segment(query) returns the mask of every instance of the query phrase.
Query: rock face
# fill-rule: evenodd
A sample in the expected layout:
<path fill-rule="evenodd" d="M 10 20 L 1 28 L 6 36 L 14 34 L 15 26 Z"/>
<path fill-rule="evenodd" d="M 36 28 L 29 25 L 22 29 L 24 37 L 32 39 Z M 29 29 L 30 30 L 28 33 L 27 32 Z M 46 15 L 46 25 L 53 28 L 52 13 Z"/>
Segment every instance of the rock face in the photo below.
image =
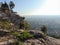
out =
<path fill-rule="evenodd" d="M 23 44 L 26 45 L 60 45 L 60 39 L 56 39 L 52 37 L 46 35 L 45 37 L 44 34 L 44 33 L 40 31 L 31 30 L 29 31 L 28 32 L 35 35 L 36 36 L 38 37 L 36 38 L 34 38 L 26 40 Z"/>
<path fill-rule="evenodd" d="M 10 20 L 11 18 L 11 22 L 18 25 L 20 29 L 21 27 L 23 30 L 24 24 L 23 25 L 24 21 L 25 18 L 15 14 L 12 14 Z"/>
<path fill-rule="evenodd" d="M 11 21 L 10 22 L 19 26 L 19 28 L 23 28 L 24 18 L 25 20 L 25 18 L 13 13 L 14 14 L 9 15 L 11 14 L 8 15 L 4 13 L 0 13 L 0 19 L 7 21 Z"/>
<path fill-rule="evenodd" d="M 59 40 L 51 37 L 47 37 L 47 39 L 45 41 L 43 38 L 35 39 L 30 39 L 25 41 L 24 44 L 25 45 L 60 45 L 60 38 Z"/>
<path fill-rule="evenodd" d="M 43 32 L 36 30 L 29 30 L 28 33 L 33 34 L 35 38 L 28 39 L 23 42 L 24 45 L 60 45 L 60 39 L 56 39 L 48 36 L 43 33 Z M 22 17 L 18 15 L 16 15 L 18 14 L 9 9 L 8 4 L 7 5 L 5 1 L 5 3 L 1 5 L 0 12 L 0 20 L 7 21 L 9 21 L 14 24 L 19 26 L 20 30 L 21 29 L 24 27 L 23 21 L 24 23 L 24 17 Z M 6 32 L 2 32 L 0 29 L 0 34 L 1 32 L 0 36 L 3 35 L 5 36 L 0 37 L 0 45 L 8 45 L 8 43 L 12 43 L 15 42 L 14 37 L 9 34 L 5 31 Z M 20 31 L 24 32 L 23 31 L 23 30 Z"/>
<path fill-rule="evenodd" d="M 35 35 L 36 36 L 38 37 L 36 38 L 32 38 L 28 39 L 23 42 L 23 45 L 60 45 L 60 39 L 56 39 L 52 37 L 46 35 L 45 37 L 44 34 L 44 33 L 40 31 L 36 31 L 32 30 L 31 31 L 27 31 L 30 33 Z M 0 42 L 1 45 L 4 44 L 2 45 L 6 44 L 6 45 L 10 43 L 13 43 L 15 41 L 12 35 L 9 36 L 8 34 L 8 36 L 6 35 L 0 38 L 1 41 Z M 6 42 L 10 41 L 9 42 L 9 43 Z M 18 45 L 17 43 L 16 45 Z M 2 40 L 3 40 L 3 41 L 2 42 Z"/>
<path fill-rule="evenodd" d="M 24 24 L 24 20 L 25 18 L 20 16 L 11 9 L 8 8 L 10 8 L 6 2 L 4 4 L 3 2 L 0 6 L 0 19 L 4 20 L 9 21 L 14 24 L 19 26 L 19 27 L 21 30 L 24 26 L 23 22 Z"/>
<path fill-rule="evenodd" d="M 31 33 L 29 34 L 35 34 L 33 35 L 37 38 L 41 37 L 39 38 L 44 38 L 45 36 L 45 35 L 42 31 L 36 30 L 31 30 L 27 32 Z"/>
<path fill-rule="evenodd" d="M 15 42 L 15 38 L 14 40 L 13 37 L 9 35 L 4 35 L 6 36 L 0 37 L 0 45 L 7 45 L 11 43 L 14 43 Z"/>

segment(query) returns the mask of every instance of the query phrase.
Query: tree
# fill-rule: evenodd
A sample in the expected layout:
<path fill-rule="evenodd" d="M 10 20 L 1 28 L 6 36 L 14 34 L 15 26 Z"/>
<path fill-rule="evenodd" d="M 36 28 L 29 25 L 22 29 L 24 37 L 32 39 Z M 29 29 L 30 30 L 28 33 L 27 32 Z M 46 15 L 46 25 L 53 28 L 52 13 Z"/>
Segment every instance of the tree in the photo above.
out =
<path fill-rule="evenodd" d="M 0 7 L 1 9 L 1 5 L 4 3 L 0 2 Z"/>
<path fill-rule="evenodd" d="M 5 2 L 3 3 L 1 3 L 1 11 L 5 12 L 5 10 L 9 10 L 9 7 L 7 3 Z"/>
<path fill-rule="evenodd" d="M 44 24 L 41 28 L 41 30 L 45 35 L 47 33 L 47 29 L 45 25 Z"/>
<path fill-rule="evenodd" d="M 11 10 L 14 8 L 15 4 L 14 5 L 13 1 L 10 1 L 9 5 Z"/>

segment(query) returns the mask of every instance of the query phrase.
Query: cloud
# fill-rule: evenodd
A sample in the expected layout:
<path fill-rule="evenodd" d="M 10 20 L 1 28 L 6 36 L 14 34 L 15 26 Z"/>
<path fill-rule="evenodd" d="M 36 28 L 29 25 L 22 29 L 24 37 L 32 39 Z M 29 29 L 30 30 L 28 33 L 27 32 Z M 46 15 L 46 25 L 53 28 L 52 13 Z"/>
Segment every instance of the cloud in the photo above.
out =
<path fill-rule="evenodd" d="M 33 10 L 22 13 L 22 15 L 60 15 L 60 0 L 46 0 L 42 7 L 37 9 L 33 9 Z"/>

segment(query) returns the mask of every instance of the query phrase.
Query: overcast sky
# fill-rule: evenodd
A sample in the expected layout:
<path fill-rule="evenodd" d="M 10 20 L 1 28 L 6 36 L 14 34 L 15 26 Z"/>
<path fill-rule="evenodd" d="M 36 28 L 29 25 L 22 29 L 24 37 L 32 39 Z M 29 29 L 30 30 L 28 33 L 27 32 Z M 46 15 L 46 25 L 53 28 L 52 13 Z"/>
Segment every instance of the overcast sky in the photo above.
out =
<path fill-rule="evenodd" d="M 16 5 L 14 9 L 14 11 L 17 11 L 19 13 L 17 14 L 24 15 L 60 15 L 60 0 L 11 0 L 14 1 L 15 5 Z M 4 0 L 0 0 L 0 2 L 4 2 Z M 5 0 L 9 3 L 10 0 Z"/>

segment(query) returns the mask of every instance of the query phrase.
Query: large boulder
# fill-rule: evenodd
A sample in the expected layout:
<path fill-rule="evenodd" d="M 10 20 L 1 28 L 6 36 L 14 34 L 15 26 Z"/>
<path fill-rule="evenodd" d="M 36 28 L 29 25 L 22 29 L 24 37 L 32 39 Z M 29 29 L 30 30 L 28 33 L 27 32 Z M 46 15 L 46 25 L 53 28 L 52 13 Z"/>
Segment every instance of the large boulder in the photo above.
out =
<path fill-rule="evenodd" d="M 32 34 L 37 38 L 45 38 L 46 36 L 43 32 L 38 30 L 39 31 L 35 30 L 31 30 L 27 31 L 31 34 Z"/>
<path fill-rule="evenodd" d="M 46 40 L 42 38 L 34 39 L 29 39 L 22 43 L 25 45 L 60 45 L 60 39 L 57 39 L 47 36 Z"/>

